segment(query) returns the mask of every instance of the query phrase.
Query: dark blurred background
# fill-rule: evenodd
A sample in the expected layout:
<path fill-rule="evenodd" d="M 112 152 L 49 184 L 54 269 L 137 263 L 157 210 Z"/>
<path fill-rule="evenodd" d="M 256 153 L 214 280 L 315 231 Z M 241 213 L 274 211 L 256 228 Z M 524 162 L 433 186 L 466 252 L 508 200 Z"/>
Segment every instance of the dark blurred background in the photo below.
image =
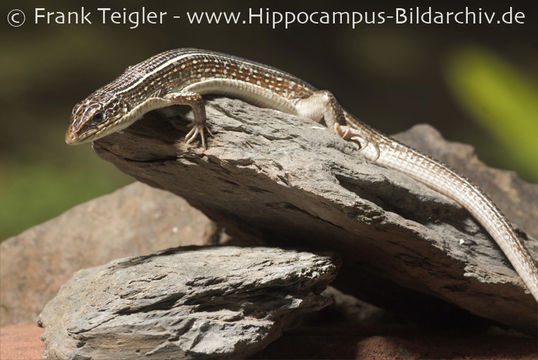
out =
<path fill-rule="evenodd" d="M 538 182 L 538 59 L 536 11 L 528 2 L 472 2 L 471 10 L 504 12 L 510 9 L 525 12 L 525 25 L 396 25 L 389 23 L 378 25 L 360 25 L 354 30 L 348 25 L 292 25 L 287 29 L 273 29 L 268 25 L 189 25 L 184 14 L 188 11 L 248 11 L 249 7 L 293 11 L 392 11 L 397 7 L 429 6 L 423 1 L 390 1 L 332 2 L 313 0 L 305 2 L 253 1 L 126 1 L 78 2 L 63 0 L 40 2 L 3 1 L 0 6 L 2 16 L 0 78 L 1 119 L 0 126 L 0 240 L 55 216 L 77 204 L 113 190 L 133 180 L 98 158 L 88 145 L 70 147 L 64 144 L 63 137 L 73 105 L 94 90 L 115 78 L 127 67 L 161 51 L 182 47 L 206 48 L 237 55 L 269 64 L 290 72 L 320 88 L 331 90 L 345 107 L 372 126 L 389 134 L 405 130 L 414 124 L 429 123 L 441 131 L 447 139 L 474 144 L 480 158 L 490 165 L 513 170 L 528 181 Z M 182 21 L 173 21 L 169 16 L 164 25 L 142 25 L 133 30 L 121 25 L 47 25 L 33 24 L 33 8 L 44 7 L 51 11 L 75 11 L 81 6 L 91 11 L 100 6 L 136 10 L 143 6 L 150 10 L 182 15 Z M 9 26 L 5 17 L 15 7 L 27 13 L 27 22 L 19 28 Z M 433 9 L 456 11 L 463 9 L 466 3 L 436 2 Z"/>

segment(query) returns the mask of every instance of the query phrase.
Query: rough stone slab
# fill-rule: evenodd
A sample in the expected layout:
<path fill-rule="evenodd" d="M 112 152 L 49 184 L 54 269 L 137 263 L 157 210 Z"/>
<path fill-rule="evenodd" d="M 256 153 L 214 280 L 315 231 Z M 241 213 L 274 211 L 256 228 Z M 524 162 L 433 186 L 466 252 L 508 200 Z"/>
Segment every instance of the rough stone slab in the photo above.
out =
<path fill-rule="evenodd" d="M 100 265 L 116 258 L 144 254 L 180 245 L 208 244 L 220 236 L 220 231 L 215 224 L 197 210 L 188 205 L 185 200 L 164 191 L 156 189 L 140 183 L 134 183 L 115 192 L 77 206 L 57 217 L 6 240 L 0 244 L 0 325 L 34 322 L 37 316 L 48 301 L 54 297 L 60 287 L 75 271 L 87 267 Z"/>
<path fill-rule="evenodd" d="M 336 282 L 341 289 L 392 311 L 440 322 L 459 322 L 471 313 L 531 332 L 536 332 L 536 304 L 497 246 L 471 215 L 456 203 L 402 174 L 367 162 L 357 150 L 328 130 L 317 127 L 311 121 L 268 109 L 257 108 L 238 100 L 216 98 L 207 102 L 206 108 L 213 136 L 207 150 L 185 144 L 182 140 L 189 129 L 184 119 L 185 107 L 169 108 L 166 113 L 152 112 L 123 132 L 110 135 L 93 144 L 97 153 L 123 171 L 150 185 L 168 190 L 182 197 L 224 228 L 235 239 L 262 239 L 271 244 L 337 251 L 344 256 L 344 266 Z M 534 255 L 538 249 L 537 242 L 526 234 L 521 227 L 531 222 L 519 220 L 526 214 L 515 215 L 500 205 L 519 228 L 522 240 Z M 535 201 L 514 183 L 503 197 L 510 199 L 517 197 L 519 206 Z M 414 130 L 418 137 L 431 138 L 435 131 L 425 127 Z M 450 153 L 451 144 L 441 144 L 445 152 Z M 494 178 L 505 172 L 490 171 Z"/>
<path fill-rule="evenodd" d="M 103 266 L 79 271 L 61 289 L 57 296 L 48 303 L 38 318 L 45 330 L 42 337 L 46 345 L 45 358 L 50 359 L 239 359 L 262 349 L 270 342 L 278 338 L 283 330 L 294 323 L 300 315 L 320 309 L 330 304 L 330 299 L 319 294 L 336 275 L 337 266 L 330 257 L 273 248 L 210 247 L 206 248 L 189 247 L 173 249 L 145 256 L 117 260 Z"/>

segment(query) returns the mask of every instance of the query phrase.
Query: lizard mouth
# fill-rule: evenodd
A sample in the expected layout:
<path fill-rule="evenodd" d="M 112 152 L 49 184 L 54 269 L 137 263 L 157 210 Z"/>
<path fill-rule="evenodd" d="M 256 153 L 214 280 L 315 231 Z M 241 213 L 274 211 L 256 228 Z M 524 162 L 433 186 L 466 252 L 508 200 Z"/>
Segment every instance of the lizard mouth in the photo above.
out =
<path fill-rule="evenodd" d="M 65 136 L 65 140 L 66 144 L 71 145 L 77 145 L 89 141 L 87 140 L 95 131 L 81 135 L 79 135 L 74 131 L 70 128 L 66 132 Z"/>

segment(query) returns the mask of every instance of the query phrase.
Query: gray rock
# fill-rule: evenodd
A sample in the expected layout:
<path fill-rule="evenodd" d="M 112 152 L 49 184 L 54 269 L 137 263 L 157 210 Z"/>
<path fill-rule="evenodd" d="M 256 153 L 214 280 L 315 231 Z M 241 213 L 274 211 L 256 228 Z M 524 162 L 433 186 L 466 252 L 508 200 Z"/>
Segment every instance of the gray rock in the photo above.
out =
<path fill-rule="evenodd" d="M 78 206 L 53 219 L 6 240 L 0 244 L 0 325 L 33 322 L 48 301 L 54 297 L 60 287 L 76 271 L 86 267 L 101 265 L 116 258 L 139 255 L 180 245 L 207 244 L 219 239 L 221 231 L 215 224 L 197 210 L 192 208 L 182 199 L 167 192 L 149 187 L 139 182 L 127 186 L 111 194 L 103 196 Z"/>
<path fill-rule="evenodd" d="M 247 242 L 262 239 L 269 244 L 338 251 L 343 255 L 344 265 L 335 284 L 342 290 L 387 309 L 438 323 L 463 321 L 470 313 L 530 332 L 536 332 L 536 304 L 495 243 L 470 214 L 455 202 L 400 173 L 367 162 L 354 146 L 342 140 L 331 131 L 321 128 L 309 120 L 268 109 L 257 108 L 238 100 L 216 98 L 207 102 L 209 125 L 215 137 L 209 139 L 207 150 L 185 144 L 182 140 L 189 128 L 184 118 L 193 116 L 185 106 L 171 109 L 165 114 L 153 111 L 124 131 L 99 140 L 93 145 L 97 153 L 140 181 L 172 192 L 182 197 L 224 228 L 235 239 Z M 538 244 L 520 228 L 520 236 L 531 252 L 536 255 Z M 524 214 L 507 211 L 515 225 L 524 226 Z M 427 138 L 436 133 L 430 128 L 418 128 L 417 137 Z M 520 196 L 518 207 L 535 201 L 531 196 Z M 526 193 L 511 187 L 505 198 L 512 199 L 514 194 Z M 449 153 L 451 144 L 440 144 Z"/>
<path fill-rule="evenodd" d="M 40 325 L 45 328 L 42 338 L 46 346 L 45 358 L 52 359 L 240 359 L 260 350 L 278 337 L 284 329 L 293 325 L 302 314 L 318 310 L 330 304 L 330 299 L 319 294 L 335 276 L 337 267 L 331 258 L 308 253 L 266 248 L 213 247 L 207 248 L 188 247 L 171 249 L 151 255 L 117 260 L 103 266 L 79 271 L 61 289 L 57 296 L 48 303 L 39 317 Z"/>

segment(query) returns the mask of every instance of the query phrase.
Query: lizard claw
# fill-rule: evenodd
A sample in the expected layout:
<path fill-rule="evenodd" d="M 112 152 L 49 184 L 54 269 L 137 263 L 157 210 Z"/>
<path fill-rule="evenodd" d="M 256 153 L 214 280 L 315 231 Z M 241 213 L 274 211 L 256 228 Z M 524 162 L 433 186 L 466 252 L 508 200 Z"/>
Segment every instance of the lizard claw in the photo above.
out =
<path fill-rule="evenodd" d="M 203 149 L 206 149 L 206 142 L 205 138 L 206 138 L 205 134 L 206 130 L 209 135 L 209 136 L 213 137 L 212 133 L 206 125 L 194 124 L 191 130 L 185 135 L 186 144 L 191 144 L 198 137 L 200 138 Z"/>
<path fill-rule="evenodd" d="M 343 139 L 352 143 L 360 150 L 366 146 L 367 146 L 367 144 L 364 140 L 364 139 L 359 136 L 355 133 L 353 131 L 351 127 L 347 126 L 341 126 L 341 125 L 337 123 L 333 126 L 337 134 Z"/>
<path fill-rule="evenodd" d="M 368 160 L 375 162 L 379 159 L 380 155 L 380 151 L 379 146 L 368 137 L 363 136 L 357 129 L 352 128 L 348 126 L 342 126 L 337 123 L 334 126 L 336 133 L 344 139 L 352 143 L 357 146 L 358 150 L 362 152 Z"/>

